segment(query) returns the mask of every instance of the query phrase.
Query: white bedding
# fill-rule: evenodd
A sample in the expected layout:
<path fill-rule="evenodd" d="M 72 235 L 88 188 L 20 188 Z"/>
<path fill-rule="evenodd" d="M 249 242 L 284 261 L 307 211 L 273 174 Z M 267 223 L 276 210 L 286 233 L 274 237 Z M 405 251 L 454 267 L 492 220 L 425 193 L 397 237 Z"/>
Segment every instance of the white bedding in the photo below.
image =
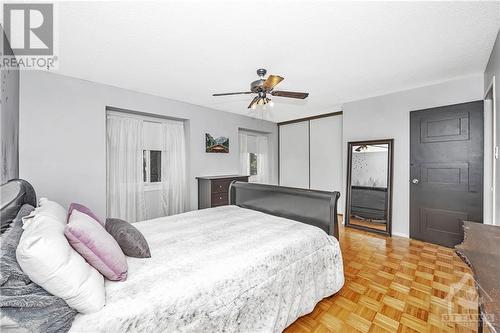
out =
<path fill-rule="evenodd" d="M 141 222 L 134 224 L 145 236 L 150 246 L 152 257 L 147 259 L 128 258 L 128 279 L 124 282 L 106 281 L 106 306 L 96 313 L 77 316 L 70 332 L 280 332 L 299 317 L 310 312 L 321 299 L 337 292 L 343 286 L 344 280 L 342 258 L 338 241 L 318 228 L 301 223 L 234 206 L 224 206 Z"/>

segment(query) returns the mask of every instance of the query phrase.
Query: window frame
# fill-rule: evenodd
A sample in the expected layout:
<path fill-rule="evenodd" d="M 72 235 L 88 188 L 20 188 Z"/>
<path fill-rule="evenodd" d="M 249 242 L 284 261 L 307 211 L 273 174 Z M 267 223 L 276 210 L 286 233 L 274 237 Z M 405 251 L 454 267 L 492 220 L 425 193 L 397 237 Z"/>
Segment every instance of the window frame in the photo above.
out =
<path fill-rule="evenodd" d="M 249 157 L 248 158 L 248 169 L 250 177 L 258 178 L 258 166 L 259 154 L 252 152 L 248 152 Z M 255 172 L 253 175 L 252 172 L 252 155 L 255 156 Z"/>
<path fill-rule="evenodd" d="M 160 165 L 160 181 L 156 182 L 151 182 L 151 158 L 150 151 L 158 151 L 161 153 L 161 157 L 166 151 L 160 150 L 143 149 L 143 158 L 142 162 L 143 168 L 143 183 L 145 191 L 150 191 L 157 190 L 161 189 L 161 185 L 163 182 L 161 176 L 163 169 L 163 164 Z M 144 180 L 144 176 L 146 176 L 146 180 Z M 160 161 L 163 159 L 160 157 Z M 144 171 L 147 173 L 144 175 Z"/>

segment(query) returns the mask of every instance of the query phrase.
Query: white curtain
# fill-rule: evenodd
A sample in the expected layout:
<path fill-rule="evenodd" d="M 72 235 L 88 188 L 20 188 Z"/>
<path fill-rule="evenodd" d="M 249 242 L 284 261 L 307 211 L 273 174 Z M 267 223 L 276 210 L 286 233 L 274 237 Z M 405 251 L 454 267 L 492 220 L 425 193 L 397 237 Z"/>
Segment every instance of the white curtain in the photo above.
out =
<path fill-rule="evenodd" d="M 239 134 L 239 142 L 240 164 L 240 174 L 243 175 L 248 175 L 250 174 L 249 165 L 249 161 L 248 140 L 248 134 L 240 131 Z"/>
<path fill-rule="evenodd" d="M 250 181 L 261 183 L 270 183 L 271 167 L 270 152 L 268 136 L 263 134 L 251 133 L 244 131 L 239 131 L 239 138 L 240 162 L 240 173 L 244 175 L 249 175 L 250 173 L 249 159 L 250 159 L 249 153 L 253 153 L 257 155 L 257 175 L 251 176 Z"/>
<path fill-rule="evenodd" d="M 256 182 L 266 184 L 270 183 L 270 165 L 268 137 L 265 135 L 258 135 L 257 138 L 257 171 Z"/>
<path fill-rule="evenodd" d="M 107 216 L 123 219 L 129 222 L 142 221 L 145 217 L 145 206 L 143 184 L 143 124 L 142 120 L 118 116 L 108 115 L 107 118 Z"/>
<path fill-rule="evenodd" d="M 187 210 L 188 197 L 187 184 L 186 161 L 186 148 L 184 128 L 184 124 L 180 122 L 178 123 L 162 123 L 164 151 L 162 154 L 162 174 L 161 178 L 162 184 L 162 208 L 165 215 L 179 214 Z"/>

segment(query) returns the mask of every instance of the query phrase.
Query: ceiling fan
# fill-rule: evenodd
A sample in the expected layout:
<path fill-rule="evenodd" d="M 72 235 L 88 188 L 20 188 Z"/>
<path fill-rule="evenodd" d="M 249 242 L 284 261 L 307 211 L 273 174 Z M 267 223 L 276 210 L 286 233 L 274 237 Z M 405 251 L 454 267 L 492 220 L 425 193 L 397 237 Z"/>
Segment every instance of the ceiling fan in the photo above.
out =
<path fill-rule="evenodd" d="M 250 91 L 241 92 L 223 93 L 213 94 L 213 96 L 223 96 L 245 94 L 251 94 L 256 93 L 257 95 L 253 99 L 247 108 L 255 108 L 256 105 L 265 105 L 271 102 L 271 99 L 266 96 L 269 94 L 275 96 L 300 99 L 305 99 L 310 94 L 301 92 L 280 91 L 274 90 L 275 86 L 285 79 L 281 76 L 273 75 L 269 75 L 266 80 L 264 77 L 267 72 L 265 69 L 258 69 L 256 74 L 259 76 L 259 80 L 253 81 L 250 85 Z"/>

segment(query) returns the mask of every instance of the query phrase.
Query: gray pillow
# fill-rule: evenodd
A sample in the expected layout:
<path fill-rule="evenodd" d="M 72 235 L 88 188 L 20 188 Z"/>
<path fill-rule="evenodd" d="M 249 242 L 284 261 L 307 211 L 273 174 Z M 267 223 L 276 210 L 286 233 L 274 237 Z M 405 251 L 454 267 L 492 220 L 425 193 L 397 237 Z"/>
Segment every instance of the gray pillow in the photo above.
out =
<path fill-rule="evenodd" d="M 114 218 L 106 218 L 105 228 L 107 232 L 113 236 L 121 248 L 124 254 L 131 257 L 142 258 L 150 258 L 151 256 L 149 247 L 147 241 L 137 228 L 136 228 L 131 224 L 120 219 Z"/>

